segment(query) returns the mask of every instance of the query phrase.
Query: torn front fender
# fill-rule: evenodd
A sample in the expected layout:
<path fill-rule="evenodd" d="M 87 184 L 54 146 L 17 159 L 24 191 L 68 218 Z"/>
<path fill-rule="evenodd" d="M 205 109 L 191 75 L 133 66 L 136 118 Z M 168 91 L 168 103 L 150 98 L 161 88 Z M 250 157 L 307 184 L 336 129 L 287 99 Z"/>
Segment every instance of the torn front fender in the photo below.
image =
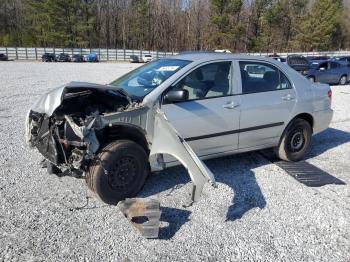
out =
<path fill-rule="evenodd" d="M 201 193 L 206 182 L 210 182 L 214 186 L 216 186 L 215 178 L 213 174 L 207 167 L 198 157 L 194 152 L 187 142 L 180 136 L 176 130 L 170 123 L 167 119 L 163 112 L 158 109 L 155 116 L 153 141 L 151 149 L 150 156 L 160 154 L 168 154 L 178 159 L 181 163 L 187 170 L 193 183 L 192 201 L 196 202 L 199 200 Z"/>

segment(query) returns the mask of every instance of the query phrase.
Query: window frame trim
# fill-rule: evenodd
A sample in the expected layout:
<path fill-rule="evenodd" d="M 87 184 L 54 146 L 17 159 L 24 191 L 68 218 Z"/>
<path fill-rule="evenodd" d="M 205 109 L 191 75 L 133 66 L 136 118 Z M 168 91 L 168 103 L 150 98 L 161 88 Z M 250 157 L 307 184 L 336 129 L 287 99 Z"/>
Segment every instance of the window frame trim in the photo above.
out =
<path fill-rule="evenodd" d="M 236 59 L 239 70 L 239 77 L 241 92 L 239 95 L 246 95 L 259 93 L 263 93 L 279 91 L 294 89 L 295 89 L 294 83 L 290 80 L 290 78 L 286 72 L 280 67 L 268 61 L 263 61 L 252 59 Z M 280 73 L 284 73 L 283 74 L 289 82 L 290 84 L 290 88 L 279 89 L 273 90 L 260 91 L 258 92 L 244 93 L 243 90 L 242 77 L 240 67 L 240 62 L 250 62 L 254 63 L 265 64 L 275 67 Z M 280 80 L 281 82 L 281 78 L 279 75 Z"/>
<path fill-rule="evenodd" d="M 161 99 L 160 103 L 161 107 L 163 105 L 174 104 L 198 101 L 209 99 L 228 97 L 232 96 L 236 96 L 238 94 L 234 94 L 235 89 L 234 91 L 233 83 L 237 84 L 237 83 L 234 78 L 235 73 L 236 75 L 235 65 L 236 67 L 235 60 L 236 59 L 219 59 L 215 60 L 212 60 L 203 62 L 199 64 L 187 71 L 177 78 L 174 82 L 169 85 L 169 87 L 165 89 L 161 95 Z M 230 80 L 230 84 L 231 86 L 229 89 L 229 94 L 222 96 L 216 96 L 199 98 L 186 100 L 187 101 L 169 102 L 165 102 L 164 100 L 164 96 L 176 85 L 186 77 L 194 71 L 203 66 L 210 64 L 218 63 L 222 63 L 223 62 L 231 62 L 230 74 L 231 74 Z"/>

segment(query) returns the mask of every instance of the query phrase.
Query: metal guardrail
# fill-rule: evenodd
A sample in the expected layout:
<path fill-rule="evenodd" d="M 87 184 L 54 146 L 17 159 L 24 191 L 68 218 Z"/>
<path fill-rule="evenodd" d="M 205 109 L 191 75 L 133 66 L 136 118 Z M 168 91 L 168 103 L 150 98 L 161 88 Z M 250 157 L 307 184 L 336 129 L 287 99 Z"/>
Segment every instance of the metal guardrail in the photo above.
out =
<path fill-rule="evenodd" d="M 71 55 L 78 54 L 86 56 L 91 53 L 96 53 L 98 56 L 100 61 L 128 61 L 131 55 L 136 55 L 141 56 L 145 54 L 151 54 L 155 58 L 159 58 L 174 55 L 178 53 L 172 52 L 153 51 L 145 50 L 119 49 L 108 49 L 94 48 L 88 49 L 84 48 L 44 48 L 30 47 L 32 48 L 24 47 L 0 47 L 0 53 L 3 53 L 7 55 L 9 59 L 22 60 L 41 60 L 41 56 L 45 53 L 53 53 L 57 54 L 64 53 Z M 302 52 L 280 53 L 276 53 L 280 56 L 285 57 L 291 54 L 295 54 L 307 56 L 350 56 L 350 51 L 325 51 L 323 52 Z M 246 53 L 251 55 L 264 56 L 270 55 L 273 53 Z"/>
<path fill-rule="evenodd" d="M 0 53 L 3 53 L 7 55 L 9 59 L 22 60 L 41 60 L 42 55 L 45 53 L 52 53 L 56 54 L 65 53 L 71 56 L 77 54 L 83 55 L 85 56 L 91 53 L 96 53 L 98 56 L 100 61 L 129 61 L 130 55 L 135 55 L 142 56 L 146 54 L 151 54 L 155 58 L 159 58 L 174 55 L 177 53 L 171 52 L 152 51 L 146 50 L 118 49 L 109 49 L 93 48 L 89 49 L 75 48 L 43 48 L 11 47 L 0 47 Z"/>

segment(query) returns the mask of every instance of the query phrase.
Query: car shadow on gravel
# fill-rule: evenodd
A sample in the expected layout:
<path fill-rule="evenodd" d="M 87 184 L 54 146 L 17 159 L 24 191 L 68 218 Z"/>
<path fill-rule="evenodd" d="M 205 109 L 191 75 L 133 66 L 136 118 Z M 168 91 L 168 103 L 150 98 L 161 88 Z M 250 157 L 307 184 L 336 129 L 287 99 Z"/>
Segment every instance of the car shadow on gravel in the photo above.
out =
<path fill-rule="evenodd" d="M 168 223 L 167 224 L 167 226 L 163 227 L 160 228 L 159 233 L 159 239 L 168 240 L 172 238 L 175 234 L 185 223 L 189 221 L 189 217 L 191 213 L 190 211 L 181 209 L 166 207 L 161 207 L 161 216 L 160 221 Z"/>
<path fill-rule="evenodd" d="M 333 128 L 329 128 L 324 131 L 314 136 L 311 141 L 310 149 L 305 159 L 307 159 L 315 157 L 329 150 L 339 146 L 346 143 L 350 142 L 350 133 L 340 130 Z"/>
<path fill-rule="evenodd" d="M 261 159 L 256 153 L 253 152 L 249 153 L 241 154 L 205 161 L 214 174 L 217 182 L 225 184 L 232 188 L 234 195 L 232 202 L 226 213 L 226 221 L 233 221 L 242 218 L 245 213 L 255 208 L 263 209 L 266 205 L 266 202 L 259 185 L 256 180 L 255 174 L 252 170 L 266 164 L 265 160 Z"/>
<path fill-rule="evenodd" d="M 226 221 L 233 221 L 242 218 L 243 215 L 250 210 L 256 208 L 263 209 L 266 205 L 266 201 L 256 180 L 254 172 L 250 170 L 266 164 L 266 161 L 254 153 L 242 154 L 219 158 L 205 161 L 209 168 L 214 174 L 217 182 L 225 184 L 232 188 L 234 195 L 232 202 L 226 213 Z M 159 173 L 150 175 L 146 183 L 144 190 L 140 193 L 139 197 L 146 197 L 153 196 L 161 192 L 168 191 L 167 196 L 179 194 L 180 188 L 191 181 L 185 168 L 179 166 L 167 169 Z M 162 214 L 161 221 L 168 223 L 168 227 L 160 229 L 160 239 L 169 239 L 180 229 L 182 225 L 189 221 L 189 217 L 191 213 L 190 210 L 165 207 L 161 207 Z M 190 199 L 189 191 L 187 196 L 185 193 L 184 198 Z"/>
<path fill-rule="evenodd" d="M 243 217 L 245 213 L 256 208 L 263 209 L 266 205 L 266 201 L 262 192 L 256 180 L 254 169 L 270 163 L 257 152 L 252 152 L 213 159 L 205 161 L 210 170 L 214 173 L 217 182 L 225 184 L 232 188 L 234 195 L 232 203 L 227 210 L 226 215 L 226 221 L 234 221 Z M 147 197 L 156 195 L 161 192 L 168 191 L 166 195 L 169 196 L 179 194 L 181 187 L 191 182 L 189 177 L 185 168 L 179 166 L 166 169 L 161 172 L 150 175 L 143 190 L 140 194 L 141 197 Z M 329 128 L 323 132 L 314 136 L 311 145 L 311 149 L 306 158 L 312 158 L 340 145 L 350 142 L 350 133 L 333 128 Z M 185 223 L 189 221 L 190 211 L 185 209 L 172 208 L 168 207 L 161 207 L 162 214 L 161 221 L 168 223 L 168 226 L 160 229 L 159 235 L 161 239 L 170 239 Z M 188 195 L 184 195 L 183 198 L 190 199 L 189 191 Z"/>

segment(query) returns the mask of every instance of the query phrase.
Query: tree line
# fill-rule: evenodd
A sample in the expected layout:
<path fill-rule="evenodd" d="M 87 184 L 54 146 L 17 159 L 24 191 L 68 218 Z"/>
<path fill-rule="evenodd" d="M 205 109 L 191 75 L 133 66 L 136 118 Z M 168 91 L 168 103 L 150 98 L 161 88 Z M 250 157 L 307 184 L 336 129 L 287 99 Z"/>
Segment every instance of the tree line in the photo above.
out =
<path fill-rule="evenodd" d="M 21 46 L 103 48 L 121 48 L 168 51 L 227 49 L 236 52 L 250 52 L 315 51 L 350 49 L 350 39 L 349 0 L 162 0 L 0 0 L 0 46 Z"/>

